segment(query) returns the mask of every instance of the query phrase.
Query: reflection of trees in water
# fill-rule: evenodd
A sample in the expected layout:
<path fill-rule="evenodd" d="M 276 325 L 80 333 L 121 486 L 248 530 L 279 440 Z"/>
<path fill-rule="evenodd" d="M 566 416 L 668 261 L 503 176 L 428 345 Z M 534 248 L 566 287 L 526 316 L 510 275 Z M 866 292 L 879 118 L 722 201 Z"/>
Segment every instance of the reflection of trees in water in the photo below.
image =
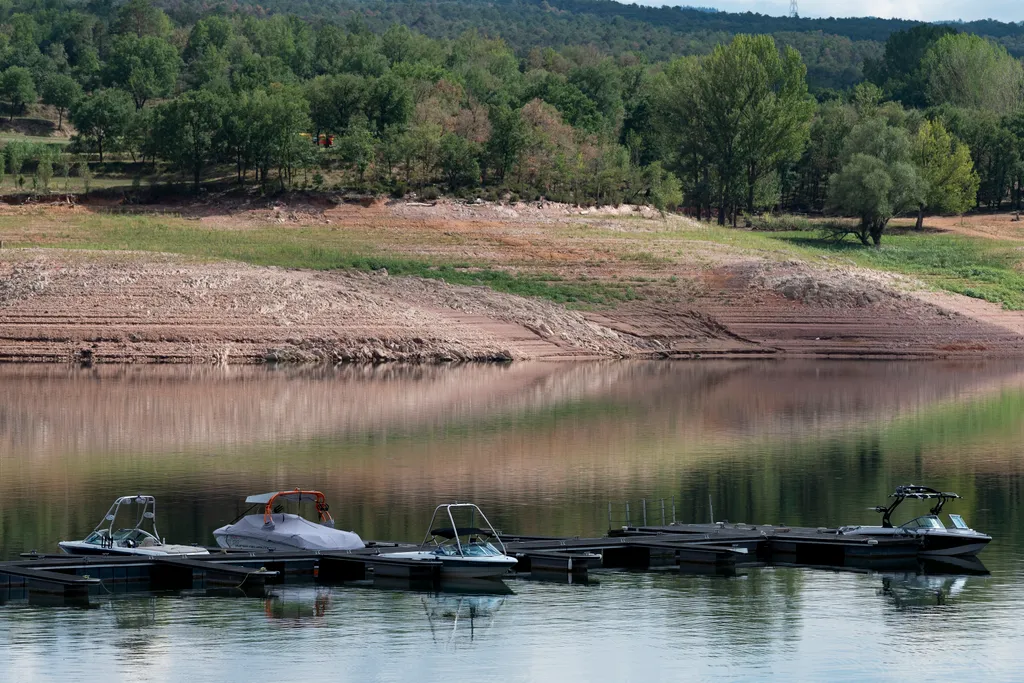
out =
<path fill-rule="evenodd" d="M 30 391 L 41 369 L 31 368 L 12 380 L 30 406 L 0 397 L 0 547 L 12 554 L 23 549 L 53 550 L 57 539 L 84 536 L 116 495 L 142 491 L 158 496 L 161 528 L 172 542 L 212 542 L 210 531 L 238 514 L 237 503 L 248 493 L 299 485 L 324 489 L 342 528 L 354 528 L 366 538 L 419 540 L 433 505 L 449 499 L 472 499 L 493 511 L 496 525 L 510 531 L 571 534 L 604 532 L 608 501 L 675 496 L 680 521 L 706 521 L 709 493 L 719 520 L 818 525 L 877 521 L 864 507 L 881 503 L 896 483 L 926 483 L 958 491 L 969 499 L 957 507 L 975 527 L 995 532 L 1004 521 L 1019 520 L 1022 498 L 1019 454 L 1024 397 L 1012 368 L 996 364 L 711 362 L 707 363 L 606 363 L 536 366 L 311 370 L 197 369 L 119 369 L 67 380 L 68 370 L 47 370 L 38 397 Z M 49 449 L 10 448 L 27 411 L 40 410 Z M 139 454 L 94 447 L 119 429 L 138 441 Z M 176 453 L 178 443 L 222 445 Z M 179 439 L 168 452 L 162 435 L 174 433 Z M 290 440 L 296 432 L 320 437 Z"/>

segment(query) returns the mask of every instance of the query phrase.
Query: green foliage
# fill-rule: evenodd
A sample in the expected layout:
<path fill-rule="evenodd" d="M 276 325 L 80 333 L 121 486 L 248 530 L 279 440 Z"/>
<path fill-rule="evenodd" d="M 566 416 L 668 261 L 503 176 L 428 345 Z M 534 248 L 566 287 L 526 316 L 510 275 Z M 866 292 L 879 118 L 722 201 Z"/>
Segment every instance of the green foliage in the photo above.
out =
<path fill-rule="evenodd" d="M 881 242 L 882 234 L 891 218 L 920 205 L 925 197 L 926 185 L 911 160 L 910 139 L 903 129 L 892 127 L 882 119 L 872 119 L 854 128 L 849 137 L 844 155 L 844 167 L 831 179 L 830 204 L 832 209 L 844 214 L 857 216 L 860 220 L 858 228 L 852 231 L 865 246 L 872 243 L 877 247 Z"/>
<path fill-rule="evenodd" d="M 150 35 L 138 36 L 132 32 L 118 37 L 114 42 L 107 62 L 106 77 L 108 85 L 122 89 L 130 93 L 135 103 L 136 109 L 141 109 L 149 99 L 167 95 L 175 83 L 179 69 L 179 58 L 176 48 L 161 38 Z"/>
<path fill-rule="evenodd" d="M 980 184 L 980 179 L 974 168 L 969 149 L 960 141 L 952 137 L 940 122 L 926 121 L 920 128 L 913 144 L 912 158 L 928 188 L 921 205 L 922 214 L 925 209 L 940 213 L 953 214 L 966 212 L 974 205 Z"/>
<path fill-rule="evenodd" d="M 439 163 L 443 174 L 450 190 L 455 191 L 463 187 L 475 185 L 479 181 L 480 169 L 473 146 L 464 138 L 452 133 L 447 133 L 441 137 L 440 146 Z"/>
<path fill-rule="evenodd" d="M 63 117 L 65 113 L 83 94 L 81 86 L 72 77 L 58 73 L 48 74 L 42 84 L 41 91 L 42 101 L 58 109 L 58 130 L 62 130 Z"/>
<path fill-rule="evenodd" d="M 929 103 L 936 105 L 949 104 L 954 106 L 976 108 L 1003 114 L 1013 111 L 1024 101 L 1024 66 L 1001 46 L 980 36 L 968 34 L 950 34 L 939 39 L 927 52 L 921 62 L 921 67 L 925 90 Z"/>
<path fill-rule="evenodd" d="M 99 161 L 103 162 L 104 146 L 116 145 L 127 131 L 135 109 L 130 95 L 123 90 L 113 89 L 105 89 L 93 93 L 81 99 L 74 104 L 70 112 L 70 117 L 78 131 L 78 137 L 84 143 L 94 145 L 99 155 Z"/>
<path fill-rule="evenodd" d="M 899 31 L 890 35 L 886 42 L 884 56 L 880 59 L 866 61 L 864 69 L 866 78 L 876 85 L 889 97 L 910 106 L 921 107 L 926 106 L 925 83 L 921 68 L 922 60 L 936 42 L 948 35 L 955 34 L 956 30 L 951 27 L 926 24 L 922 24 L 905 31 Z"/>
<path fill-rule="evenodd" d="M 169 160 L 178 168 L 192 174 L 194 188 L 198 190 L 204 168 L 213 161 L 216 149 L 215 145 L 222 126 L 226 105 L 220 97 L 208 91 L 195 91 L 186 93 L 158 108 L 153 129 L 159 155 Z"/>
<path fill-rule="evenodd" d="M 9 103 L 10 115 L 12 121 L 16 112 L 22 112 L 27 104 L 35 101 L 36 97 L 35 85 L 30 70 L 20 66 L 11 66 L 0 73 L 0 98 Z"/>

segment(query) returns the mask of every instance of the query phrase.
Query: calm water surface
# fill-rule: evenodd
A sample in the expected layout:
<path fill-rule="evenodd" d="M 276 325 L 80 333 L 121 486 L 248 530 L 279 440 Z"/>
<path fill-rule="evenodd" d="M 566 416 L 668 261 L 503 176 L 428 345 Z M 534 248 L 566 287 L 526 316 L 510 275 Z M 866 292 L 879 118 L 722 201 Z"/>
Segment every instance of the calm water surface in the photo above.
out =
<path fill-rule="evenodd" d="M 212 543 L 211 531 L 235 516 L 245 495 L 278 488 L 311 487 L 325 491 L 339 526 L 369 538 L 420 541 L 434 505 L 454 499 L 477 501 L 500 529 L 531 534 L 604 534 L 610 501 L 618 524 L 626 500 L 636 516 L 641 499 L 675 501 L 678 520 L 705 521 L 711 495 L 717 519 L 813 526 L 877 522 L 866 508 L 883 502 L 897 483 L 923 483 L 964 495 L 949 508 L 996 538 L 982 556 L 990 577 L 934 577 L 767 568 L 733 578 L 692 577 L 668 573 L 606 573 L 588 587 L 509 580 L 509 595 L 430 594 L 362 588 L 283 587 L 269 600 L 168 596 L 98 600 L 95 610 L 39 608 L 16 602 L 0 607 L 0 681 L 179 681 L 198 675 L 217 681 L 279 680 L 430 681 L 500 678 L 505 681 L 812 680 L 905 680 L 910 671 L 953 680 L 1022 680 L 1024 598 L 1024 364 L 759 362 L 557 364 L 440 368 L 261 369 L 0 367 L 0 559 L 33 549 L 54 552 L 57 541 L 86 535 L 116 496 L 144 491 L 158 497 L 160 532 L 172 542 Z"/>

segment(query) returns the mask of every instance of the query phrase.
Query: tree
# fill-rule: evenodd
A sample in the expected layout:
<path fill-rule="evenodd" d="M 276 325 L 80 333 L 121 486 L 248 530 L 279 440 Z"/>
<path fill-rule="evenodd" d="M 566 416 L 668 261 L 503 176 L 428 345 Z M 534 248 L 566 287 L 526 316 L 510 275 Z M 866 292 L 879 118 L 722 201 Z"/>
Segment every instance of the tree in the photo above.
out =
<path fill-rule="evenodd" d="M 107 80 L 109 85 L 121 88 L 131 94 L 137 109 L 141 109 L 149 99 L 168 95 L 177 80 L 180 60 L 176 49 L 164 40 L 153 36 L 139 37 L 133 34 L 126 34 L 116 40 L 109 56 L 107 66 Z"/>
<path fill-rule="evenodd" d="M 81 99 L 73 105 L 70 111 L 70 117 L 78 131 L 80 137 L 95 144 L 101 164 L 103 161 L 104 145 L 116 140 L 125 133 L 135 109 L 130 95 L 122 90 L 105 88 Z"/>
<path fill-rule="evenodd" d="M 353 118 L 362 111 L 366 97 L 366 84 L 362 77 L 351 74 L 339 74 L 335 76 L 319 76 L 306 83 L 305 91 L 310 107 L 310 117 L 316 130 L 339 134 L 344 134 Z"/>
<path fill-rule="evenodd" d="M 512 109 L 505 105 L 493 108 L 490 113 L 491 129 L 491 135 L 487 143 L 487 152 L 499 180 L 504 181 L 507 175 L 517 164 L 526 145 L 526 127 L 519 110 Z"/>
<path fill-rule="evenodd" d="M 367 117 L 375 127 L 377 131 L 382 131 L 389 126 L 402 125 L 407 123 L 412 113 L 414 104 L 412 92 L 408 85 L 396 76 L 389 74 L 372 80 L 366 90 L 365 103 L 365 112 Z"/>
<path fill-rule="evenodd" d="M 37 96 L 33 79 L 29 70 L 19 66 L 12 66 L 0 73 L 0 97 L 9 103 L 10 109 L 10 120 L 13 121 L 14 113 L 23 111 L 27 103 L 34 102 Z"/>
<path fill-rule="evenodd" d="M 936 42 L 924 57 L 921 65 L 928 102 L 935 105 L 947 104 L 986 110 L 1001 114 L 1010 113 L 1024 102 L 1024 65 L 1008 54 L 1005 48 L 989 40 L 973 34 L 957 34 L 945 36 Z"/>
<path fill-rule="evenodd" d="M 719 224 L 725 224 L 727 215 L 739 202 L 744 190 L 748 211 L 754 211 L 755 189 L 765 174 L 773 173 L 780 162 L 799 158 L 807 139 L 814 103 L 808 98 L 804 67 L 797 52 L 788 47 L 781 56 L 772 37 L 739 35 L 728 45 L 720 45 L 709 55 L 696 63 L 681 63 L 670 82 L 677 90 L 666 95 L 670 110 L 684 113 L 685 126 L 676 133 L 697 140 L 695 149 L 688 149 L 683 153 L 698 155 L 713 177 Z"/>
<path fill-rule="evenodd" d="M 203 170 L 215 157 L 217 136 L 222 126 L 226 105 L 220 97 L 208 91 L 192 91 L 184 94 L 160 107 L 156 115 L 155 136 L 160 142 L 159 149 L 161 156 L 192 175 L 194 188 L 198 190 Z"/>
<path fill-rule="evenodd" d="M 171 24 L 166 14 L 147 0 L 130 0 L 118 9 L 116 20 L 113 25 L 113 34 L 130 34 L 140 38 L 147 36 L 167 37 L 171 31 Z"/>
<path fill-rule="evenodd" d="M 451 133 L 447 133 L 442 136 L 440 146 L 440 166 L 450 191 L 455 191 L 462 187 L 472 185 L 478 182 L 480 174 L 480 170 L 473 147 L 465 138 Z"/>
<path fill-rule="evenodd" d="M 62 125 L 64 114 L 82 95 L 82 87 L 72 78 L 62 74 L 51 74 L 42 83 L 42 98 L 43 102 L 56 108 L 58 112 L 58 130 L 62 130 Z"/>
<path fill-rule="evenodd" d="M 845 163 L 840 171 L 831 179 L 830 204 L 832 209 L 843 214 L 857 216 L 861 221 L 854 233 L 865 246 L 872 244 L 879 246 L 885 229 L 891 218 L 919 206 L 925 197 L 926 185 L 911 160 L 911 147 L 909 137 L 905 130 L 891 126 L 884 119 L 876 118 L 856 126 L 849 136 L 844 154 Z"/>
<path fill-rule="evenodd" d="M 975 171 L 969 148 L 959 140 L 951 136 L 940 122 L 926 121 L 920 128 L 913 143 L 912 158 L 922 178 L 928 186 L 919 207 L 917 229 L 922 229 L 925 210 L 953 214 L 962 213 L 974 206 L 981 180 Z"/>
<path fill-rule="evenodd" d="M 956 29 L 943 25 L 922 24 L 904 31 L 899 31 L 890 35 L 886 42 L 884 54 L 880 59 L 865 59 L 864 71 L 867 79 L 879 87 L 886 95 L 908 106 L 923 107 L 927 104 L 921 67 L 922 60 L 934 44 L 947 35 L 956 34 Z"/>

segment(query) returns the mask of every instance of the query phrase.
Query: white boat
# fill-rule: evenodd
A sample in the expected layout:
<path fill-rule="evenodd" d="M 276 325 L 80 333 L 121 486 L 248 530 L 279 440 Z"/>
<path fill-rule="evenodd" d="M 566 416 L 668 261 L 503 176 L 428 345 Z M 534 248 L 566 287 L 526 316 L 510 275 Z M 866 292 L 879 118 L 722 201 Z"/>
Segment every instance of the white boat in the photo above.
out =
<path fill-rule="evenodd" d="M 221 548 L 261 551 L 320 551 L 361 549 L 366 546 L 356 532 L 335 529 L 324 494 L 318 491 L 296 489 L 291 491 L 271 492 L 247 497 L 245 502 L 251 505 L 247 513 L 258 507 L 263 507 L 263 514 L 244 514 L 232 522 L 215 530 L 212 534 Z M 284 502 L 313 502 L 318 515 L 318 522 L 313 522 L 297 514 L 283 513 Z"/>
<path fill-rule="evenodd" d="M 517 564 L 517 560 L 507 555 L 499 534 L 476 505 L 469 503 L 452 503 L 438 506 L 435 510 L 420 550 L 385 553 L 389 556 L 415 560 L 442 561 L 441 575 L 443 579 L 499 578 Z M 459 513 L 461 517 L 468 517 L 468 523 L 457 526 L 454 513 Z M 448 523 L 452 526 L 433 527 L 436 521 L 443 525 Z M 476 520 L 477 515 L 484 526 L 479 526 Z"/>
<path fill-rule="evenodd" d="M 907 485 L 898 487 L 891 497 L 895 500 L 887 506 L 880 506 L 870 509 L 883 514 L 882 526 L 848 526 L 837 529 L 840 535 L 883 537 L 904 537 L 911 536 L 919 538 L 922 544 L 920 554 L 925 557 L 972 557 L 981 551 L 992 540 L 990 536 L 971 529 L 960 515 L 948 514 L 952 527 L 945 527 L 939 516 L 945 503 L 949 500 L 961 498 L 956 493 L 944 492 L 924 486 Z M 892 526 L 891 514 L 907 498 L 936 501 L 929 514 L 918 517 L 899 526 Z"/>
<path fill-rule="evenodd" d="M 63 541 L 58 544 L 63 552 L 74 555 L 113 555 L 158 556 L 174 555 L 183 556 L 209 554 L 205 548 L 192 545 L 175 545 L 165 543 L 159 536 L 156 526 L 156 502 L 153 496 L 146 495 L 123 496 L 115 500 L 102 520 L 83 541 Z M 127 507 L 134 504 L 138 507 L 138 517 L 134 527 L 114 530 L 115 521 L 122 506 Z M 147 531 L 142 527 L 148 523 L 152 531 Z"/>

